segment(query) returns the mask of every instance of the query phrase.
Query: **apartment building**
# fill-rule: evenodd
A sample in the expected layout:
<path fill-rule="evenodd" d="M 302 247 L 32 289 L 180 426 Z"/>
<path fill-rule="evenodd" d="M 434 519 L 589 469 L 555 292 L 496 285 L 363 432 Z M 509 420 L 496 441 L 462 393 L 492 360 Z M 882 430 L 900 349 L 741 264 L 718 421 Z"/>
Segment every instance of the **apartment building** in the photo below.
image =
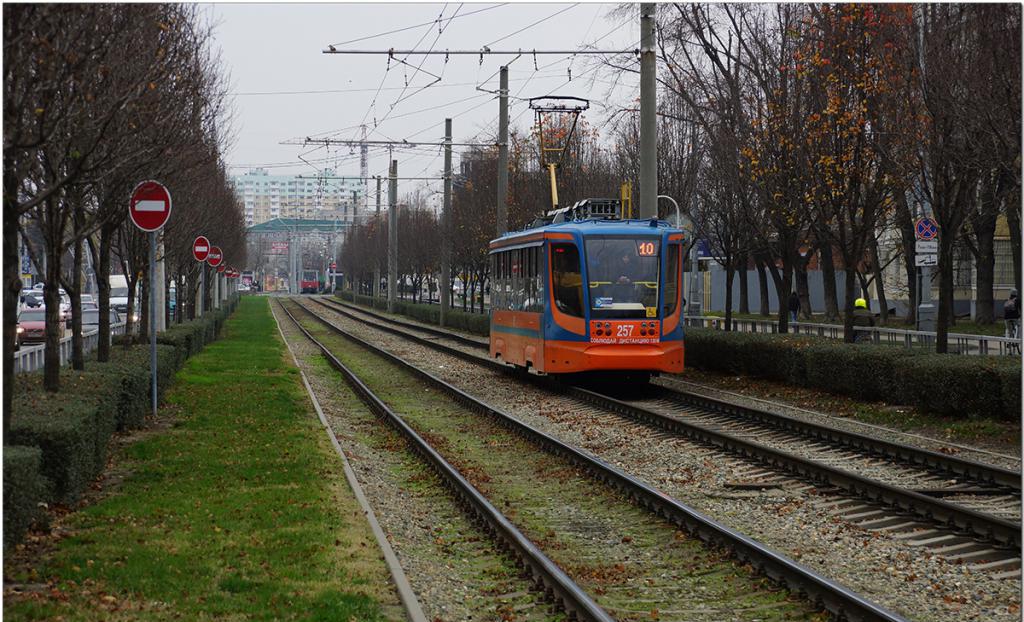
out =
<path fill-rule="evenodd" d="M 364 181 L 358 177 L 339 177 L 332 169 L 325 169 L 321 175 L 270 175 L 266 169 L 254 168 L 241 175 L 233 176 L 231 181 L 238 197 L 243 201 L 246 225 L 252 226 L 277 218 L 329 220 L 352 223 L 358 215 L 364 200 L 366 189 Z"/>

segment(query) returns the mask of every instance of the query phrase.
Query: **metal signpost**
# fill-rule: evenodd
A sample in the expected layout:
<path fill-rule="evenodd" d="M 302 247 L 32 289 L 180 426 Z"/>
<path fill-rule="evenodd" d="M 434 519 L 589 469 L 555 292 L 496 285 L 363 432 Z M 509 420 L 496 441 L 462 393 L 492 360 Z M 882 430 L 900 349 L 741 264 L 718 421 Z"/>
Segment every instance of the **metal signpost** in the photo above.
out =
<path fill-rule="evenodd" d="M 223 260 L 223 255 L 219 246 L 211 246 L 208 254 L 206 260 L 209 265 L 214 268 L 221 267 Z M 216 309 L 220 308 L 219 299 L 220 301 L 219 280 L 217 274 L 213 275 L 214 281 L 212 300 L 212 307 Z"/>
<path fill-rule="evenodd" d="M 931 266 L 937 266 L 938 260 L 938 249 L 939 227 L 936 221 L 930 217 L 921 217 L 915 223 L 915 265 L 918 269 L 919 277 L 919 285 L 918 289 L 920 301 L 916 316 L 917 320 L 917 330 L 924 331 L 934 331 L 936 310 L 931 300 Z"/>
<path fill-rule="evenodd" d="M 210 244 L 208 239 L 204 236 L 200 235 L 195 240 L 193 244 L 193 256 L 200 264 L 200 286 L 196 309 L 196 316 L 201 317 L 203 313 L 204 300 L 206 288 L 205 281 L 205 262 L 210 250 Z"/>
<path fill-rule="evenodd" d="M 152 412 L 156 416 L 157 408 L 157 371 L 156 338 L 157 311 L 156 306 L 156 257 L 157 233 L 166 223 L 169 218 L 172 206 L 170 194 L 166 187 L 156 181 L 148 180 L 137 185 L 131 195 L 129 206 L 129 215 L 136 227 L 149 234 L 149 310 L 151 381 Z"/>

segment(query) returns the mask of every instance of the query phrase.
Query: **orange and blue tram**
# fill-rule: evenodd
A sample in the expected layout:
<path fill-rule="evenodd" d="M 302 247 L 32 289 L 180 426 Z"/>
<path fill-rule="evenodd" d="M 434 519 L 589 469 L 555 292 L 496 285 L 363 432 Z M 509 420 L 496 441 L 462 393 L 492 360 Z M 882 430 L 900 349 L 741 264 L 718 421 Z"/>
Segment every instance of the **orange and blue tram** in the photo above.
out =
<path fill-rule="evenodd" d="M 490 355 L 497 360 L 545 374 L 613 374 L 627 379 L 683 371 L 684 349 L 682 282 L 683 232 L 664 221 L 623 219 L 618 199 L 588 199 L 548 215 L 523 231 L 506 234 L 490 242 L 491 278 Z"/>

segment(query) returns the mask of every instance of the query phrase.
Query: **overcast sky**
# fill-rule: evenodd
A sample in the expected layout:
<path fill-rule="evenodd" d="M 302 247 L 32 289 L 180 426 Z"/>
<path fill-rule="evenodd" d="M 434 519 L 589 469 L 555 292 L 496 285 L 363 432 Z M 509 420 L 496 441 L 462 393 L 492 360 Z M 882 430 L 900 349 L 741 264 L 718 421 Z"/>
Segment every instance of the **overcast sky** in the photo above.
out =
<path fill-rule="evenodd" d="M 210 9 L 216 22 L 216 42 L 231 78 L 237 139 L 227 158 L 233 173 L 242 173 L 250 165 L 274 165 L 270 171 L 281 174 L 315 174 L 313 166 L 301 162 L 300 156 L 322 167 L 324 158 L 342 174 L 359 175 L 358 149 L 286 146 L 280 141 L 305 137 L 359 139 L 361 124 L 366 123 L 370 140 L 442 140 L 445 117 L 453 117 L 455 142 L 468 140 L 482 131 L 497 128 L 498 103 L 493 95 L 476 90 L 476 86 L 498 89 L 498 67 L 513 57 L 480 56 L 409 56 L 407 65 L 388 60 L 386 55 L 327 55 L 320 52 L 330 44 L 342 49 L 479 50 L 486 45 L 493 50 L 573 50 L 588 47 L 617 50 L 638 47 L 639 15 L 610 15 L 616 5 L 604 4 L 372 4 L 214 4 Z M 510 65 L 510 92 L 525 98 L 555 93 L 594 99 L 588 119 L 601 127 L 603 102 L 609 101 L 607 69 L 598 69 L 592 57 L 536 56 L 526 53 Z M 439 174 L 443 161 L 439 149 L 399 150 L 399 176 L 431 176 Z M 525 102 L 513 99 L 510 116 L 514 126 L 526 129 L 534 119 Z M 387 154 L 381 147 L 370 153 L 370 175 L 387 173 Z M 627 87 L 617 89 L 610 98 L 623 103 L 635 96 L 636 78 L 630 75 Z M 403 194 L 414 189 L 410 181 L 399 188 Z M 389 35 L 384 32 L 429 23 Z"/>

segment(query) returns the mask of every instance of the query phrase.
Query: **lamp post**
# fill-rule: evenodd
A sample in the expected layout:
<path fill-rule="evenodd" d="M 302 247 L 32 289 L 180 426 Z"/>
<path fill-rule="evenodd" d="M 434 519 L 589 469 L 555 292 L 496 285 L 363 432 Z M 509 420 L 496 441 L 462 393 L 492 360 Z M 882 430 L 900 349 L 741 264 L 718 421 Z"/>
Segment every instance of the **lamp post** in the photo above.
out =
<path fill-rule="evenodd" d="M 689 292 L 685 298 L 687 311 L 691 311 L 690 315 L 699 315 L 701 307 L 700 285 L 698 281 L 699 273 L 697 269 L 697 259 L 696 254 L 697 248 L 695 230 L 692 220 L 688 216 L 684 218 L 678 203 L 675 199 L 667 195 L 658 195 L 658 199 L 665 199 L 671 202 L 675 208 L 676 214 L 676 227 L 685 230 L 691 239 L 688 256 L 690 261 L 690 270 L 688 276 L 688 284 L 683 290 Z"/>

